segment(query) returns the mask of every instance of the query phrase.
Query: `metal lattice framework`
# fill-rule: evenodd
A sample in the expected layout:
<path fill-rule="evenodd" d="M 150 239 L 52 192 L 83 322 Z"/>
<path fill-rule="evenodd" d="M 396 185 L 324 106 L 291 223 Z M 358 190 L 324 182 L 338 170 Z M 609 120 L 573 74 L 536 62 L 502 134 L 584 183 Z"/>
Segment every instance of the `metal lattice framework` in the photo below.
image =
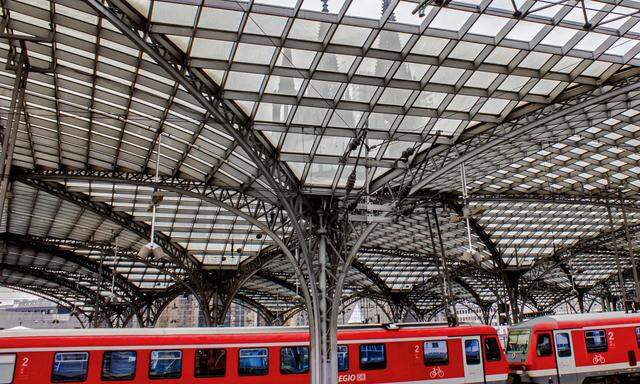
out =
<path fill-rule="evenodd" d="M 489 322 L 499 304 L 510 304 L 513 321 L 527 308 L 545 311 L 564 303 L 586 311 L 598 302 L 609 308 L 626 299 L 640 300 L 635 255 L 638 251 L 639 201 L 640 6 L 618 1 L 435 2 L 412 0 L 193 0 L 0 0 L 0 122 L 2 126 L 0 284 L 51 298 L 90 323 L 153 325 L 168 302 L 182 293 L 195 295 L 209 324 L 222 322 L 232 300 L 257 310 L 271 323 L 281 323 L 305 308 L 320 349 L 331 350 L 329 329 L 345 306 L 365 298 L 376 302 L 391 320 L 426 319 L 462 304 Z M 140 257 L 137 251 L 148 243 L 152 229 L 164 258 Z"/>

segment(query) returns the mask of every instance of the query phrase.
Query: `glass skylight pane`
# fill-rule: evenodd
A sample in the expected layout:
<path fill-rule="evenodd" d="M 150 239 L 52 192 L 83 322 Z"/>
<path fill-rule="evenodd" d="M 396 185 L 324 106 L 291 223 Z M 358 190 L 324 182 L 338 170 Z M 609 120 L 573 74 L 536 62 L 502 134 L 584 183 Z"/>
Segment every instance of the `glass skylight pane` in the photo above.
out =
<path fill-rule="evenodd" d="M 355 57 L 353 56 L 344 55 L 328 53 L 324 53 L 318 65 L 318 70 L 321 70 L 331 72 L 336 72 L 345 73 L 349 70 L 355 59 Z"/>
<path fill-rule="evenodd" d="M 332 185 L 332 184 L 339 166 L 335 165 L 312 163 L 310 166 L 306 181 L 308 184 L 322 186 L 328 186 Z"/>
<path fill-rule="evenodd" d="M 331 24 L 308 20 L 296 19 L 293 24 L 289 33 L 288 37 L 292 39 L 305 40 L 320 42 L 324 41 L 324 39 Z"/>
<path fill-rule="evenodd" d="M 478 44 L 474 43 L 464 42 L 459 42 L 449 55 L 450 58 L 471 61 L 475 60 L 485 47 L 485 45 Z"/>
<path fill-rule="evenodd" d="M 544 26 L 543 24 L 530 22 L 521 20 L 516 25 L 507 35 L 506 38 L 508 39 L 521 41 L 528 42 L 532 41 L 541 30 Z"/>
<path fill-rule="evenodd" d="M 317 80 L 311 80 L 305 91 L 305 96 L 308 97 L 331 99 L 335 97 L 338 90 L 340 86 L 340 83 L 334 82 L 325 81 Z"/>
<path fill-rule="evenodd" d="M 299 78 L 285 77 L 276 76 L 272 75 L 268 82 L 267 87 L 265 91 L 267 93 L 271 93 L 294 96 L 297 95 L 300 89 L 304 79 Z"/>
<path fill-rule="evenodd" d="M 510 19 L 506 18 L 483 14 L 477 20 L 470 29 L 468 33 L 480 35 L 493 37 L 497 36 L 500 31 L 506 26 Z"/>
<path fill-rule="evenodd" d="M 465 70 L 464 69 L 445 67 L 439 67 L 436 72 L 430 80 L 430 82 L 435 83 L 454 85 L 460 78 L 464 74 Z"/>
<path fill-rule="evenodd" d="M 397 115 L 377 113 L 370 113 L 368 120 L 368 125 L 370 129 L 381 130 L 388 131 L 392 126 L 397 117 Z"/>
<path fill-rule="evenodd" d="M 430 67 L 429 65 L 419 64 L 407 62 L 403 62 L 400 66 L 394 76 L 394 78 L 405 80 L 419 81 L 423 78 Z"/>
<path fill-rule="evenodd" d="M 465 85 L 465 86 L 477 88 L 484 89 L 488 88 L 499 75 L 495 73 L 491 73 L 480 71 L 475 71 L 469 79 Z"/>
<path fill-rule="evenodd" d="M 371 32 L 371 29 L 358 27 L 348 25 L 344 25 L 340 24 L 337 28 L 331 41 L 334 44 L 354 46 L 362 46 L 365 42 Z"/>
<path fill-rule="evenodd" d="M 247 91 L 252 92 L 257 92 L 260 88 L 265 75 L 258 74 L 254 74 L 241 72 L 229 72 L 227 79 L 225 88 L 231 90 Z"/>
<path fill-rule="evenodd" d="M 439 56 L 449 42 L 449 40 L 427 36 L 421 36 L 414 46 L 411 51 L 412 53 L 425 55 L 430 56 Z"/>
<path fill-rule="evenodd" d="M 154 3 L 151 20 L 155 22 L 187 26 L 193 26 L 195 21 L 195 17 L 199 7 L 185 4 L 171 3 L 156 0 Z"/>
<path fill-rule="evenodd" d="M 382 30 L 379 34 L 373 43 L 372 48 L 391 51 L 396 51 L 398 52 L 402 50 L 408 41 L 411 35 L 392 31 L 386 31 Z"/>
<path fill-rule="evenodd" d="M 350 138 L 330 136 L 322 136 L 322 138 L 317 149 L 317 153 L 321 155 L 328 155 L 341 156 L 345 153 L 348 146 L 351 140 Z"/>
<path fill-rule="evenodd" d="M 400 105 L 404 105 L 407 100 L 413 91 L 410 90 L 394 88 L 386 88 L 378 102 L 379 104 Z"/>
<path fill-rule="evenodd" d="M 426 91 L 422 91 L 415 101 L 413 106 L 425 108 L 437 109 L 445 98 L 448 96 L 443 93 L 432 92 Z"/>
<path fill-rule="evenodd" d="M 380 6 L 372 6 L 371 0 L 353 0 L 346 14 L 348 16 L 352 16 L 362 18 L 377 20 L 381 18 L 382 14 L 382 10 Z"/>
<path fill-rule="evenodd" d="M 370 102 L 374 94 L 378 87 L 373 86 L 358 84 L 350 84 L 346 89 L 342 97 L 343 100 L 365 102 Z"/>
<path fill-rule="evenodd" d="M 551 58 L 551 54 L 535 52 L 530 52 L 518 65 L 519 67 L 540 70 L 545 63 Z"/>
<path fill-rule="evenodd" d="M 294 124 L 317 125 L 321 124 L 328 110 L 327 109 L 303 106 L 299 106 L 294 117 L 293 122 Z"/>
<path fill-rule="evenodd" d="M 309 69 L 315 57 L 316 52 L 311 51 L 283 48 L 280 53 L 276 61 L 277 66 L 293 68 L 304 69 Z"/>
<path fill-rule="evenodd" d="M 392 66 L 393 62 L 388 60 L 372 58 L 364 58 L 361 62 L 355 74 L 380 77 L 384 77 Z"/>
<path fill-rule="evenodd" d="M 421 133 L 425 128 L 431 119 L 427 117 L 419 116 L 405 115 L 402 121 L 398 127 L 398 131 L 405 132 L 414 132 Z"/>
<path fill-rule="evenodd" d="M 228 60 L 233 46 L 233 42 L 196 38 L 195 37 L 191 52 L 192 57 L 212 59 L 223 60 Z"/>
<path fill-rule="evenodd" d="M 244 13 L 229 10 L 207 7 L 203 7 L 201 14 L 199 18 L 198 27 L 203 28 L 231 31 L 235 32 L 239 29 L 243 14 Z"/>
<path fill-rule="evenodd" d="M 285 122 L 291 110 L 292 106 L 286 104 L 282 104 L 260 103 L 255 118 L 256 121 L 281 122 Z"/>
<path fill-rule="evenodd" d="M 592 52 L 602 45 L 609 37 L 608 35 L 600 34 L 601 33 L 588 32 L 574 47 L 574 49 L 583 50 L 583 51 Z"/>
<path fill-rule="evenodd" d="M 313 147 L 314 141 L 315 143 L 316 136 L 312 135 L 298 134 L 292 133 L 288 133 L 285 138 L 282 148 L 282 152 L 303 153 L 310 153 Z"/>
<path fill-rule="evenodd" d="M 357 126 L 364 113 L 365 112 L 360 111 L 350 110 L 344 110 L 338 109 L 334 111 L 329 123 L 330 126 L 346 128 L 355 129 Z"/>
<path fill-rule="evenodd" d="M 281 36 L 287 21 L 287 18 L 256 13 L 250 13 L 245 27 L 244 32 L 252 34 L 272 36 Z"/>
<path fill-rule="evenodd" d="M 471 15 L 470 13 L 452 9 L 448 8 L 441 8 L 437 15 L 434 19 L 429 26 L 431 28 L 454 31 L 460 31 L 464 25 Z"/>
<path fill-rule="evenodd" d="M 516 56 L 520 51 L 516 49 L 500 47 L 496 47 L 485 59 L 484 62 L 487 63 L 503 65 L 508 65 Z"/>
<path fill-rule="evenodd" d="M 237 50 L 234 57 L 234 61 L 239 62 L 251 63 L 258 64 L 269 64 L 275 51 L 275 47 L 252 44 L 239 43 Z"/>
<path fill-rule="evenodd" d="M 479 99 L 479 97 L 463 95 L 456 95 L 447 107 L 447 110 L 460 111 L 465 112 L 469 112 L 475 104 Z"/>
<path fill-rule="evenodd" d="M 413 10 L 415 9 L 416 5 L 415 3 L 410 3 L 405 1 L 401 1 L 396 7 L 393 14 L 395 19 L 389 21 L 399 23 L 417 26 L 421 25 L 424 19 L 417 13 L 413 14 Z"/>

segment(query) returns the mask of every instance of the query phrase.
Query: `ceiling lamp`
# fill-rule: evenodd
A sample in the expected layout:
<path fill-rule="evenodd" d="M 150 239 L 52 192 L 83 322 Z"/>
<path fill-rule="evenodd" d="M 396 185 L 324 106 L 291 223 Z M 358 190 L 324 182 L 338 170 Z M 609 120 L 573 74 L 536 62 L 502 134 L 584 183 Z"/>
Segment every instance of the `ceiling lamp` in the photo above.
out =
<path fill-rule="evenodd" d="M 164 196 L 162 192 L 158 191 L 160 162 L 161 154 L 161 139 L 162 135 L 161 131 L 158 135 L 158 144 L 156 164 L 155 177 L 154 181 L 155 185 L 152 197 L 151 207 L 152 217 L 150 240 L 150 242 L 144 245 L 137 254 L 140 259 L 147 259 L 151 254 L 155 260 L 166 260 L 168 258 L 160 246 L 155 241 L 155 235 L 156 217 L 157 207 L 162 201 Z"/>

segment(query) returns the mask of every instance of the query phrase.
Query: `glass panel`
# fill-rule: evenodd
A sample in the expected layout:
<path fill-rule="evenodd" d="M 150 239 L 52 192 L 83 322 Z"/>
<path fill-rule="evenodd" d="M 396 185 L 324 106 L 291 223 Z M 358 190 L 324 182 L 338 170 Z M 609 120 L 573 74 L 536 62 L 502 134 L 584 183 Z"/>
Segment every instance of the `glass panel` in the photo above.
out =
<path fill-rule="evenodd" d="M 571 348 L 570 338 L 568 333 L 558 333 L 555 338 L 558 357 L 568 357 L 572 355 Z"/>
<path fill-rule="evenodd" d="M 152 351 L 150 361 L 149 377 L 153 379 L 164 378 L 178 378 L 181 376 L 182 362 L 182 352 L 179 350 L 161 350 L 159 351 Z"/>
<path fill-rule="evenodd" d="M 343 345 L 339 345 L 337 349 L 338 359 L 338 370 L 342 372 L 348 370 L 348 347 Z"/>
<path fill-rule="evenodd" d="M 52 376 L 52 382 L 80 382 L 85 381 L 87 377 L 89 352 L 68 352 L 66 353 L 56 353 L 54 356 Z"/>
<path fill-rule="evenodd" d="M 466 365 L 477 365 L 481 363 L 480 354 L 480 350 L 479 341 L 476 339 L 469 340 L 465 340 L 465 347 Z"/>
<path fill-rule="evenodd" d="M 592 331 L 585 331 L 585 339 L 586 347 L 588 352 L 602 352 L 607 350 L 607 343 L 604 330 L 594 330 Z"/>
<path fill-rule="evenodd" d="M 308 347 L 287 347 L 281 349 L 281 365 L 280 369 L 282 374 L 299 374 L 308 372 L 309 368 L 309 352 Z"/>
<path fill-rule="evenodd" d="M 135 376 L 136 364 L 136 351 L 107 351 L 103 353 L 102 374 L 102 381 L 116 381 L 133 380 Z"/>
<path fill-rule="evenodd" d="M 551 343 L 551 339 L 550 335 L 546 334 L 542 334 L 538 336 L 538 338 L 536 346 L 536 352 L 537 356 L 541 357 L 544 356 L 551 356 L 552 352 Z"/>
<path fill-rule="evenodd" d="M 255 348 L 251 349 L 239 349 L 239 375 L 266 375 L 268 372 L 268 348 Z"/>
<path fill-rule="evenodd" d="M 493 337 L 484 339 L 485 355 L 486 361 L 501 361 L 501 350 L 497 340 L 495 337 Z"/>
<path fill-rule="evenodd" d="M 443 341 L 430 341 L 424 342 L 424 364 L 428 366 L 433 365 L 444 365 L 448 364 L 448 349 L 446 341 L 442 340 Z"/>
<path fill-rule="evenodd" d="M 386 368 L 385 344 L 369 344 L 367 345 L 360 345 L 360 354 L 359 358 L 360 362 L 360 369 L 365 370 L 378 369 L 382 369 Z"/>
<path fill-rule="evenodd" d="M 0 356 L 0 384 L 8 384 L 12 383 L 13 379 L 14 369 L 15 367 L 16 355 L 12 354 L 5 354 Z"/>
<path fill-rule="evenodd" d="M 195 366 L 194 373 L 195 377 L 223 377 L 226 373 L 226 359 L 227 355 L 225 349 L 197 349 L 195 356 Z"/>

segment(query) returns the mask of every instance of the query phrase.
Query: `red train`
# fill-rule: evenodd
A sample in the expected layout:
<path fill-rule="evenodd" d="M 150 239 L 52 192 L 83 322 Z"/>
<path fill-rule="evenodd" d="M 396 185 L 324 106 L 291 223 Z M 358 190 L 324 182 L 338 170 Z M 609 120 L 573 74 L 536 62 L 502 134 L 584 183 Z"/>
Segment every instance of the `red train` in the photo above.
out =
<path fill-rule="evenodd" d="M 105 382 L 166 383 L 292 384 L 309 382 L 308 332 L 301 328 L 211 328 L 206 329 L 111 329 L 37 331 L 39 330 L 0 331 L 0 384 L 19 384 L 72 382 L 101 383 Z M 487 326 L 461 326 L 457 327 L 414 325 L 401 325 L 390 327 L 361 327 L 340 329 L 338 345 L 339 383 L 433 383 L 460 384 L 469 383 L 504 384 L 508 376 L 508 365 L 494 329 Z"/>
<path fill-rule="evenodd" d="M 574 384 L 601 383 L 613 384 L 640 383 L 640 367 L 637 360 L 640 355 L 640 314 L 627 314 L 620 312 L 606 313 L 550 316 L 533 319 L 510 328 L 506 352 L 510 370 L 510 381 L 514 383 Z"/>

